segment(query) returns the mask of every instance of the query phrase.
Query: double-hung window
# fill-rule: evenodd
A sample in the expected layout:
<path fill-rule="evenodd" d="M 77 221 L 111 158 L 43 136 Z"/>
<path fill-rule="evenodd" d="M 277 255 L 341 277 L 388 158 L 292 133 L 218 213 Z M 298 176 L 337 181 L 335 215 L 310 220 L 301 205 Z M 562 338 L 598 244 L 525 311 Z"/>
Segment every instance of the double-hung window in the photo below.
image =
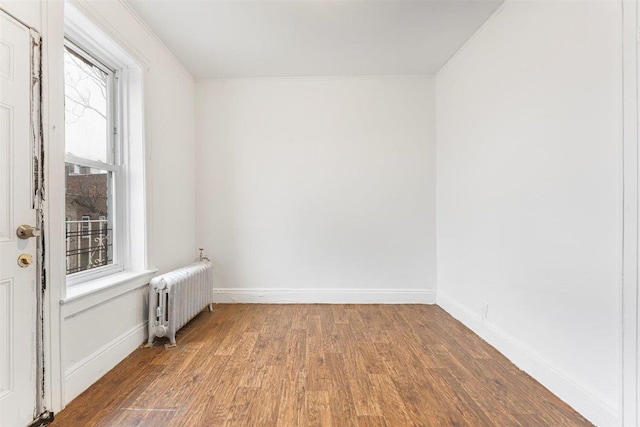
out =
<path fill-rule="evenodd" d="M 123 220 L 124 201 L 122 151 L 119 127 L 121 116 L 118 76 L 118 69 L 72 41 L 66 39 L 64 52 L 65 138 L 65 166 L 66 188 L 65 206 L 66 228 L 66 269 L 69 285 L 122 270 Z"/>
<path fill-rule="evenodd" d="M 147 249 L 147 237 L 152 225 L 147 216 L 146 170 L 145 153 L 143 84 L 148 63 L 143 55 L 120 44 L 71 3 L 65 3 L 65 36 L 64 53 L 65 174 L 66 186 L 65 203 L 66 285 L 64 300 L 69 301 L 112 287 L 114 292 L 126 292 L 147 282 L 156 270 L 147 268 L 150 264 Z"/>

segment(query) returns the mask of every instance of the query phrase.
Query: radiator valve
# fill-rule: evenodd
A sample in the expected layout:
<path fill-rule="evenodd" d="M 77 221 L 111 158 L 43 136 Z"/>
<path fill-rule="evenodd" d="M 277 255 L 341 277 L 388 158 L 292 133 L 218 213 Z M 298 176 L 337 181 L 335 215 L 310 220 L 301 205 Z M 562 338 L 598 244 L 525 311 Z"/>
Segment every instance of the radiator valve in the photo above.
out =
<path fill-rule="evenodd" d="M 210 262 L 211 260 L 209 256 L 205 255 L 203 255 L 204 248 L 199 248 L 199 259 L 200 261 L 204 261 L 205 260 Z"/>

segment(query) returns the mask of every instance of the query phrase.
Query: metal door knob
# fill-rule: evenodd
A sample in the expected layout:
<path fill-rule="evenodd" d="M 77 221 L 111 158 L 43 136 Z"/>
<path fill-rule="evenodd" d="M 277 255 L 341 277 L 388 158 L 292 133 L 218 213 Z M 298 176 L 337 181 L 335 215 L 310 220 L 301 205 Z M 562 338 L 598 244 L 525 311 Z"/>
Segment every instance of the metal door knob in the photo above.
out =
<path fill-rule="evenodd" d="M 40 229 L 36 227 L 28 225 L 21 225 L 17 228 L 16 232 L 17 236 L 21 239 L 27 239 L 33 237 L 39 237 L 40 235 Z"/>

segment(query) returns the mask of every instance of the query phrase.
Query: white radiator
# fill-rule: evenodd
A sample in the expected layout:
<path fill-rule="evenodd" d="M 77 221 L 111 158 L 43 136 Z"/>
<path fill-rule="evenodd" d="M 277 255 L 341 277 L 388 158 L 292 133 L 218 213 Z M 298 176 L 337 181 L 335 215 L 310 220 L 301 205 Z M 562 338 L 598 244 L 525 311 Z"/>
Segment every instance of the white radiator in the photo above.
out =
<path fill-rule="evenodd" d="M 172 346 L 176 345 L 175 335 L 177 331 L 208 305 L 211 312 L 213 299 L 212 264 L 208 261 L 201 261 L 153 278 L 149 285 L 149 320 L 148 324 L 149 336 L 147 346 L 152 346 L 155 337 L 168 337 Z"/>

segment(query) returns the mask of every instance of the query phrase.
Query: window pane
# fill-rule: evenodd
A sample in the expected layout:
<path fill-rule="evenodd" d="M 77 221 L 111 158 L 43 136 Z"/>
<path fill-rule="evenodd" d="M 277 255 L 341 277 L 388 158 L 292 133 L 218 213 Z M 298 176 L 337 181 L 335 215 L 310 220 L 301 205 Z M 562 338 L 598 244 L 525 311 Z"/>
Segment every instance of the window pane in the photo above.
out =
<path fill-rule="evenodd" d="M 110 216 L 112 211 L 111 203 L 112 199 L 113 177 L 112 172 L 86 167 L 66 162 L 66 271 L 70 274 L 102 266 L 113 264 L 113 220 Z"/>
<path fill-rule="evenodd" d="M 66 152 L 78 157 L 105 162 L 109 162 L 108 131 L 109 123 L 107 119 L 108 103 L 107 97 L 108 81 L 109 75 L 71 50 L 65 47 L 64 58 L 65 104 L 65 138 Z"/>

